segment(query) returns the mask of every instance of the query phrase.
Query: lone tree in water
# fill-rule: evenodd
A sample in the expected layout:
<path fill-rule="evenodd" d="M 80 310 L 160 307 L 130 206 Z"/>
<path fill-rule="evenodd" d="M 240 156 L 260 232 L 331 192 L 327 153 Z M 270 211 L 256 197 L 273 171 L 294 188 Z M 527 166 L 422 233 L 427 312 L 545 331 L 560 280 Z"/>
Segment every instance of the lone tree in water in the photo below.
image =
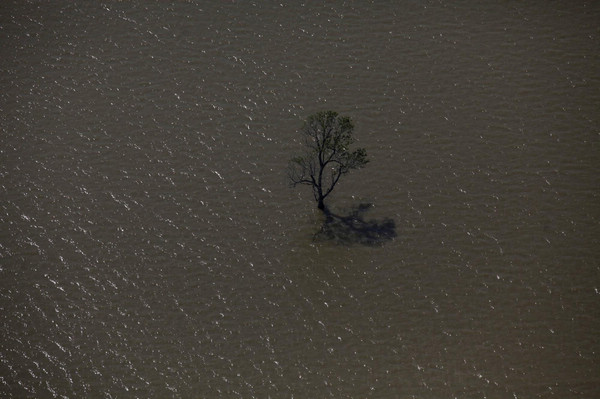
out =
<path fill-rule="evenodd" d="M 361 168 L 368 162 L 365 148 L 360 148 L 350 151 L 349 147 L 354 141 L 352 136 L 354 127 L 349 117 L 338 116 L 338 112 L 330 111 L 322 111 L 308 117 L 301 131 L 304 138 L 305 151 L 302 155 L 294 158 L 290 162 L 288 174 L 293 186 L 301 184 L 311 186 L 319 209 L 325 210 L 324 200 L 331 193 L 341 177 L 351 170 Z"/>

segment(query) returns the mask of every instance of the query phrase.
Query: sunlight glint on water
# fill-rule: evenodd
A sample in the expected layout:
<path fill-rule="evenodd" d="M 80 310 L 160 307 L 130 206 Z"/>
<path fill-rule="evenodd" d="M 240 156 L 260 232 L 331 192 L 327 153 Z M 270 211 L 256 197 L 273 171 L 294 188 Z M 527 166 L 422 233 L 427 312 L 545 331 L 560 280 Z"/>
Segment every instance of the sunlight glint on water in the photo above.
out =
<path fill-rule="evenodd" d="M 0 391 L 7 397 L 429 397 L 598 397 L 599 197 L 598 158 L 600 93 L 596 5 L 567 3 L 482 5 L 475 2 L 390 5 L 334 2 L 321 6 L 294 4 L 123 3 L 65 2 L 42 4 L 14 1 L 0 8 L 2 38 L 0 116 L 1 235 L 0 246 Z M 301 145 L 297 131 L 306 116 L 326 108 L 354 118 L 358 143 L 367 149 L 371 162 L 342 181 L 328 203 L 339 216 L 359 211 L 365 226 L 394 227 L 380 241 L 340 235 L 343 225 L 327 231 L 308 191 L 288 189 L 284 167 Z"/>

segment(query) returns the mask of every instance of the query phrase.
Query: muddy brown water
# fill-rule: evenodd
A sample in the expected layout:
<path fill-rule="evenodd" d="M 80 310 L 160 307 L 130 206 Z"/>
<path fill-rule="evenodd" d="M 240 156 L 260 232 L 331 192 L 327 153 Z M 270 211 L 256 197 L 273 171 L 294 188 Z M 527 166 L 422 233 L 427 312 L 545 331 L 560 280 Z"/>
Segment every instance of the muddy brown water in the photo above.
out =
<path fill-rule="evenodd" d="M 599 152 L 600 68 L 600 7 L 594 1 L 510 2 L 328 2 L 324 5 L 295 2 L 6 2 L 0 5 L 0 190 L 0 391 L 3 397 L 210 398 L 576 398 L 599 397 L 600 203 Z M 366 148 L 371 160 L 368 167 L 347 176 L 328 200 L 331 210 L 345 218 L 355 211 L 367 232 L 342 225 L 321 235 L 324 220 L 306 189 L 290 190 L 285 179 L 285 163 L 300 147 L 298 128 L 310 113 L 331 108 L 354 119 L 358 144 Z"/>

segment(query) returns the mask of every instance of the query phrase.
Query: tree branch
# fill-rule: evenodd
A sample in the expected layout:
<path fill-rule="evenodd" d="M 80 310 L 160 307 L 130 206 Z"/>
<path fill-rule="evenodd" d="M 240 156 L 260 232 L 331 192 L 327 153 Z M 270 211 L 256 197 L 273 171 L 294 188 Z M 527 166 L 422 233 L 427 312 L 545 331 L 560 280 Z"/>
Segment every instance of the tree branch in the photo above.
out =
<path fill-rule="evenodd" d="M 306 150 L 302 156 L 292 159 L 289 166 L 288 175 L 293 186 L 300 185 L 311 185 L 315 199 L 319 204 L 319 209 L 324 209 L 323 199 L 331 193 L 343 175 L 354 169 L 360 168 L 368 162 L 365 149 L 360 148 L 352 152 L 347 149 L 353 142 L 352 134 L 353 130 L 353 125 L 349 117 L 339 117 L 335 111 L 325 111 L 309 116 L 303 126 L 302 133 L 305 138 L 304 143 Z"/>

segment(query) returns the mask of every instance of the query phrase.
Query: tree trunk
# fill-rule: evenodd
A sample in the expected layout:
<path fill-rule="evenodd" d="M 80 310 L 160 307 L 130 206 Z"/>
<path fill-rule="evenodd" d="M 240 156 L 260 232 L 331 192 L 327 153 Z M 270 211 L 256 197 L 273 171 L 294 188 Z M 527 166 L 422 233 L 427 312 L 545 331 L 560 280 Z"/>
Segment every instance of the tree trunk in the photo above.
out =
<path fill-rule="evenodd" d="M 325 208 L 324 202 L 322 197 L 319 197 L 318 202 L 318 209 L 322 210 L 326 209 Z"/>

